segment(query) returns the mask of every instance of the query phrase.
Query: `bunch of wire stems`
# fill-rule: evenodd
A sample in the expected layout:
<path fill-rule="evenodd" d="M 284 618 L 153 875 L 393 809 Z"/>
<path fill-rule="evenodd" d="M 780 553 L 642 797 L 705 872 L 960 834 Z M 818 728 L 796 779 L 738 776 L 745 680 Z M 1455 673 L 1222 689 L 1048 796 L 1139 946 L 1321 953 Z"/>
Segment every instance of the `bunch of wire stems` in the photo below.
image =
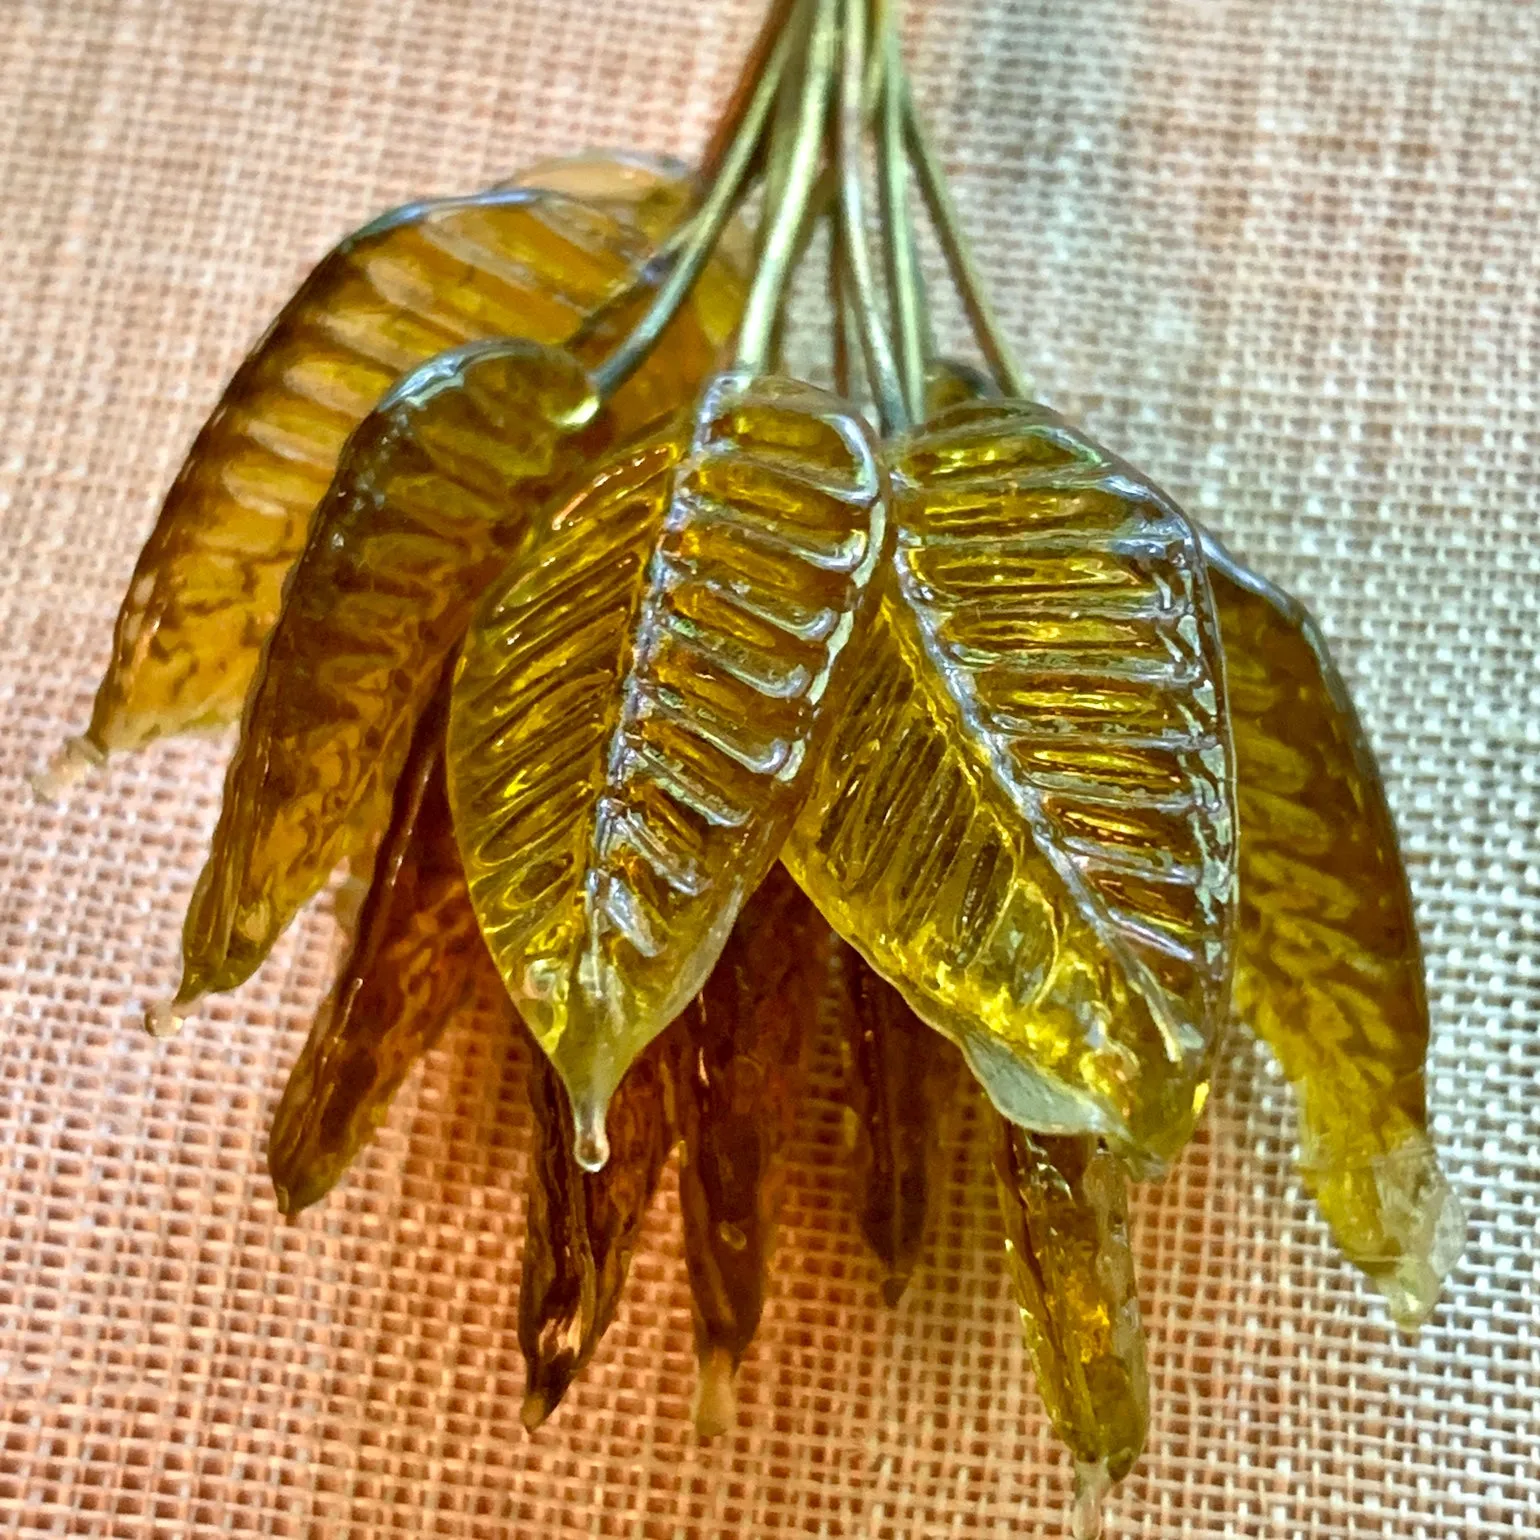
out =
<path fill-rule="evenodd" d="M 698 203 L 658 253 L 643 280 L 656 293 L 634 328 L 595 372 L 601 393 L 610 394 L 641 364 L 692 287 L 734 212 L 759 188 L 763 196 L 754 266 L 734 365 L 758 372 L 776 367 L 791 281 L 821 221 L 828 229 L 831 361 L 841 387 L 849 391 L 856 356 L 884 433 L 900 432 L 922 417 L 925 382 L 935 345 L 919 252 L 914 193 L 919 193 L 989 374 L 1002 394 L 1023 398 L 1027 390 L 983 287 L 935 149 L 918 111 L 901 50 L 897 0 L 775 0 L 703 158 Z M 883 278 L 880 284 L 873 249 L 879 252 Z"/>

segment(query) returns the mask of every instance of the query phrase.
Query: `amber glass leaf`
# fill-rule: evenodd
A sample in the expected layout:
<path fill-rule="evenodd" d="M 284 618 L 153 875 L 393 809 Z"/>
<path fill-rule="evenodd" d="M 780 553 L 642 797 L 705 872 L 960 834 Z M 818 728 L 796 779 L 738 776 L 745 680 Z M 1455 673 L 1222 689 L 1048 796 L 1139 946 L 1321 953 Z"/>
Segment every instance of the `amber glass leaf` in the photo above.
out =
<path fill-rule="evenodd" d="M 224 725 L 237 719 L 262 643 L 278 614 L 284 578 L 302 548 L 313 511 L 326 492 L 347 438 L 394 381 L 435 354 L 473 340 L 502 336 L 563 343 L 600 307 L 641 275 L 667 206 L 680 210 L 690 188 L 678 183 L 656 190 L 639 225 L 619 199 L 598 210 L 551 191 L 521 188 L 412 204 L 379 218 L 340 244 L 312 273 L 236 374 L 190 452 L 138 561 L 117 620 L 113 650 L 80 751 L 91 757 L 136 748 L 164 734 Z M 664 338 L 661 354 L 616 398 L 619 414 L 637 423 L 654 407 L 661 377 L 694 356 L 688 387 L 667 404 L 675 406 L 716 362 L 714 355 L 741 310 L 741 282 L 730 267 L 716 261 L 703 276 L 699 293 Z"/>
<path fill-rule="evenodd" d="M 591 1356 L 614 1317 L 644 1216 L 677 1135 L 675 1081 L 682 1036 L 676 1027 L 653 1042 L 629 1068 L 609 1108 L 610 1158 L 601 1172 L 587 1173 L 574 1160 L 574 1125 L 566 1093 L 550 1062 L 537 1052 L 531 1067 L 529 1088 L 534 1134 L 528 1185 L 518 1330 L 528 1380 L 520 1417 L 531 1432 L 547 1418 Z"/>
<path fill-rule="evenodd" d="M 804 1085 L 806 1049 L 834 943 L 830 929 L 784 869 L 776 865 L 743 909 L 704 988 L 679 1022 L 685 1033 L 685 1065 L 679 1089 L 683 1147 L 680 1169 L 680 1203 L 700 1371 L 694 1418 L 702 1435 L 714 1435 L 730 1426 L 734 1413 L 734 1376 L 760 1322 L 783 1180 L 778 1154 L 793 1128 Z"/>
<path fill-rule="evenodd" d="M 571 1093 L 586 1166 L 603 1164 L 603 1108 L 629 1061 L 701 988 L 739 907 L 769 867 L 799 804 L 815 732 L 837 707 L 844 651 L 882 552 L 885 484 L 866 425 L 838 399 L 793 381 L 725 375 L 708 387 L 697 414 L 612 457 L 583 491 L 550 512 L 486 599 L 467 638 L 452 705 L 449 746 L 451 800 L 478 918 L 510 992 Z"/>
<path fill-rule="evenodd" d="M 967 403 L 1000 399 L 1000 392 L 988 375 L 971 364 L 953 358 L 941 357 L 930 362 L 925 375 L 925 417 L 927 422 L 937 419 L 952 408 Z"/>
<path fill-rule="evenodd" d="M 673 231 L 699 193 L 690 166 L 670 158 L 634 152 L 595 152 L 549 158 L 517 173 L 501 186 L 539 189 L 554 192 L 611 215 L 657 241 Z"/>
<path fill-rule="evenodd" d="M 617 395 L 616 406 L 630 427 L 639 427 L 675 410 L 704 380 L 700 357 L 722 348 L 735 333 L 742 316 L 753 257 L 753 236 L 741 215 L 728 222 L 680 312 L 665 331 L 643 365 Z M 659 244 L 685 220 L 700 192 L 692 172 L 679 162 L 632 153 L 569 156 L 545 162 L 518 175 L 516 184 L 564 194 L 609 214 Z M 655 297 L 654 284 L 648 281 L 597 311 L 568 345 L 577 357 L 593 368 L 618 347 Z"/>
<path fill-rule="evenodd" d="M 824 912 L 927 1021 L 957 1042 L 1002 1113 L 1040 1131 L 1103 1133 L 1141 1165 L 1158 1165 L 1182 1146 L 1203 1106 L 1216 1035 L 1226 1015 L 1234 878 L 1233 779 L 1217 627 L 1195 529 L 1165 497 L 1047 410 L 1019 403 L 963 404 L 892 448 L 896 568 L 859 654 L 862 684 L 831 736 L 785 858 Z"/>
<path fill-rule="evenodd" d="M 1054 1427 L 1076 1460 L 1078 1484 L 1093 1503 L 1107 1480 L 1122 1480 L 1144 1447 L 1148 1424 L 1149 1395 L 1144 1339 L 1127 1224 L 1127 1180 L 1120 1163 L 1091 1136 L 1038 1136 L 1000 1119 L 996 1163 L 997 1191 L 1005 1228 L 1007 1260 L 1040 1393 Z"/>
<path fill-rule="evenodd" d="M 395 789 L 389 825 L 375 859 L 372 877 L 336 982 L 291 1073 L 273 1125 L 268 1158 L 281 1212 L 294 1214 L 318 1200 L 333 1187 L 385 1118 L 389 1104 L 414 1062 L 432 1047 L 447 1026 L 477 999 L 488 982 L 502 992 L 475 921 L 452 828 L 444 780 L 443 736 L 447 712 L 447 685 L 422 718 Z"/>
<path fill-rule="evenodd" d="M 852 1112 L 853 1163 L 862 1231 L 885 1269 L 883 1292 L 888 1305 L 898 1304 L 921 1252 L 930 1202 L 940 1183 L 945 1113 L 955 1093 L 961 1064 L 956 1048 L 916 1016 L 900 993 L 877 974 L 853 948 L 842 942 L 835 962 L 834 1005 L 844 1041 L 848 1104 Z"/>
<path fill-rule="evenodd" d="M 1427 1134 L 1425 1067 L 1429 1028 L 1422 959 L 1406 876 L 1378 769 L 1348 694 L 1317 625 L 1299 603 L 1245 569 L 1212 542 L 1211 578 L 1224 634 L 1237 764 L 1240 814 L 1240 908 L 1235 995 L 1237 1013 L 1274 1051 L 1299 1098 L 1301 1171 L 1344 1252 L 1384 1292 L 1396 1321 L 1412 1328 L 1429 1313 L 1463 1245 L 1464 1221 Z"/>
<path fill-rule="evenodd" d="M 519 172 L 505 185 L 547 189 L 609 213 L 659 242 L 674 231 L 703 192 L 691 167 L 674 158 L 632 151 L 595 152 L 553 158 Z M 698 300 L 705 293 L 704 316 L 716 313 L 709 291 L 726 280 L 739 282 L 753 269 L 753 233 L 742 216 L 731 219 L 714 247 L 714 261 L 707 266 L 691 295 Z M 727 328 L 735 327 L 742 304 L 741 294 Z"/>
<path fill-rule="evenodd" d="M 407 377 L 363 423 L 351 442 L 289 583 L 246 707 L 210 854 L 183 927 L 184 973 L 177 1004 L 239 984 L 257 967 L 302 904 L 386 822 L 392 791 L 416 723 L 483 587 L 500 570 L 531 513 L 600 445 L 610 429 L 586 374 L 566 353 L 524 342 L 489 342 L 445 354 Z"/>

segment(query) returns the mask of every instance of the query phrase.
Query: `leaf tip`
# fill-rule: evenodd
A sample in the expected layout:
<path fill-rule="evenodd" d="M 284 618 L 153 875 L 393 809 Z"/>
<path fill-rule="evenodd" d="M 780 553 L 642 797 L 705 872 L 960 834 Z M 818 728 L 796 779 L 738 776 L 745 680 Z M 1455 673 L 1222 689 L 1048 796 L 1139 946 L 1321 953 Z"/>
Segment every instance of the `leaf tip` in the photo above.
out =
<path fill-rule="evenodd" d="M 85 736 L 76 736 L 67 739 L 49 760 L 44 768 L 28 778 L 37 802 L 55 803 L 77 785 L 93 770 L 105 765 L 107 756 Z"/>
<path fill-rule="evenodd" d="M 1370 1278 L 1383 1295 L 1393 1321 L 1402 1332 L 1412 1335 L 1428 1320 L 1439 1300 L 1446 1280 L 1463 1253 L 1468 1229 L 1464 1210 L 1427 1145 L 1424 1169 L 1412 1190 L 1399 1205 L 1387 1199 L 1386 1209 L 1398 1218 L 1404 1250 L 1389 1270 L 1368 1270 Z"/>
<path fill-rule="evenodd" d="M 1108 1468 L 1105 1461 L 1076 1463 L 1070 1528 L 1074 1540 L 1096 1540 L 1103 1534 L 1103 1516 L 1105 1499 L 1111 1484 Z"/>
<path fill-rule="evenodd" d="M 610 1149 L 606 1128 L 608 1096 L 591 1091 L 586 1094 L 572 1094 L 572 1099 L 575 1130 L 574 1157 L 581 1168 L 592 1175 L 601 1171 L 608 1162 Z"/>
<path fill-rule="evenodd" d="M 288 1148 L 276 1151 L 270 1147 L 268 1165 L 278 1210 L 286 1219 L 293 1220 L 328 1194 L 342 1172 L 330 1161 L 305 1165 L 304 1156 L 310 1152 Z"/>
<path fill-rule="evenodd" d="M 144 1026 L 149 1035 L 160 1040 L 170 1039 L 179 1034 L 185 1018 L 185 1012 L 179 1008 L 186 1003 L 180 994 L 171 1002 L 158 1002 L 145 1009 Z"/>
<path fill-rule="evenodd" d="M 537 1390 L 532 1390 L 527 1392 L 523 1399 L 520 1410 L 520 1420 L 528 1435 L 534 1435 L 544 1423 L 550 1414 L 552 1407 L 545 1394 Z"/>
<path fill-rule="evenodd" d="M 279 1215 L 289 1224 L 297 1223 L 299 1215 L 307 1205 L 302 1194 L 297 1194 L 286 1184 L 273 1175 L 272 1180 L 276 1205 Z"/>
<path fill-rule="evenodd" d="M 703 1439 L 711 1439 L 727 1431 L 736 1421 L 735 1367 L 731 1355 L 725 1348 L 717 1347 L 708 1350 L 700 1357 L 697 1383 L 692 1414 L 697 1433 Z"/>

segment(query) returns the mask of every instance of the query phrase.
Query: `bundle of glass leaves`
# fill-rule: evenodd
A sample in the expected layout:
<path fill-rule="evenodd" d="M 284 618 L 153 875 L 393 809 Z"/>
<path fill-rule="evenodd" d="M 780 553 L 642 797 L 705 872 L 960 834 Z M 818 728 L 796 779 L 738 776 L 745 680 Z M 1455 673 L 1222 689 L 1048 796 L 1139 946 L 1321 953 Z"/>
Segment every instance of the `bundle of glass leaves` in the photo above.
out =
<path fill-rule="evenodd" d="M 185 924 L 182 986 L 151 1027 L 250 977 L 299 910 L 344 866 L 362 887 L 344 963 L 282 1098 L 269 1150 L 280 1206 L 294 1213 L 337 1183 L 416 1060 L 488 980 L 539 1045 L 520 1321 L 531 1429 L 553 1409 L 612 1319 L 644 1210 L 675 1143 L 700 1366 L 695 1416 L 704 1433 L 731 1422 L 733 1377 L 760 1316 L 775 1215 L 776 1171 L 814 1029 L 844 1035 L 861 1217 L 897 1300 L 920 1249 L 942 1114 L 965 1063 L 993 1103 L 1008 1264 L 1043 1399 L 1081 1474 L 1080 1529 L 1144 1444 L 1148 1381 L 1126 1220 L 1128 1179 L 1158 1177 L 1194 1132 L 1232 1008 L 1274 1051 L 1299 1095 L 1303 1177 L 1343 1248 L 1409 1326 L 1427 1314 L 1461 1245 L 1461 1221 L 1425 1131 L 1426 1000 L 1408 890 L 1376 765 L 1320 633 L 1296 602 L 1240 565 L 1147 479 L 1024 394 L 981 289 L 914 106 L 888 7 L 857 0 L 785 0 L 767 22 L 698 176 L 627 158 L 563 161 L 482 194 L 413 204 L 372 222 L 324 259 L 242 366 L 191 451 L 133 574 L 88 732 L 64 751 L 62 773 L 174 733 L 240 722 L 220 818 Z M 821 222 L 829 227 L 832 392 L 775 372 L 789 279 Z M 989 372 L 934 358 L 911 204 L 911 177 L 926 205 Z M 760 189 L 757 240 L 737 211 Z M 853 372 L 875 409 L 851 404 Z"/>

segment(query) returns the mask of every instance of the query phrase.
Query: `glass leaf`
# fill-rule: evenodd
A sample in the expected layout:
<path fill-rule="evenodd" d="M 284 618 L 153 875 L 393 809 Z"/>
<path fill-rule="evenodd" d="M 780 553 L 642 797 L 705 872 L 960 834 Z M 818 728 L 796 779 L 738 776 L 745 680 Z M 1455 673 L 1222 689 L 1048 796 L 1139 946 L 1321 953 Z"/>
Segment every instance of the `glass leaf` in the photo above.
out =
<path fill-rule="evenodd" d="M 932 422 L 954 407 L 967 403 L 1000 399 L 999 389 L 983 370 L 965 361 L 948 357 L 939 357 L 930 362 L 925 375 L 925 421 Z"/>
<path fill-rule="evenodd" d="M 135 748 L 166 734 L 226 725 L 237 719 L 265 637 L 279 611 L 284 578 L 302 548 L 313 511 L 328 488 L 347 437 L 396 380 L 428 358 L 469 341 L 505 335 L 553 345 L 567 341 L 596 310 L 639 278 L 670 209 L 676 218 L 690 194 L 690 183 L 678 180 L 643 201 L 607 198 L 601 211 L 549 190 L 518 188 L 415 203 L 383 216 L 342 242 L 315 269 L 239 369 L 195 442 L 143 549 L 117 620 L 111 664 L 99 688 L 89 728 L 72 750 L 77 761 Z M 659 379 L 686 358 L 696 359 L 688 385 L 665 404 L 675 407 L 719 361 L 715 355 L 742 310 L 742 278 L 729 264 L 716 260 L 664 340 L 662 353 L 616 397 L 619 417 L 640 423 L 668 386 Z M 591 158 L 589 184 L 604 187 L 603 163 Z M 635 175 L 616 164 L 611 180 L 629 186 Z M 607 332 L 594 347 L 614 345 Z"/>
<path fill-rule="evenodd" d="M 430 1049 L 448 1025 L 485 995 L 488 982 L 499 996 L 503 993 L 475 920 L 450 819 L 444 776 L 443 745 L 448 683 L 420 722 L 396 786 L 390 818 L 338 978 L 291 1073 L 270 1134 L 268 1160 L 281 1212 L 292 1215 L 320 1199 L 334 1186 L 383 1121 L 391 1100 L 415 1061 Z"/>
<path fill-rule="evenodd" d="M 282 613 L 266 644 L 245 710 L 210 854 L 193 896 L 183 935 L 184 972 L 176 1006 L 237 985 L 256 969 L 286 925 L 344 858 L 355 855 L 383 827 L 414 728 L 485 584 L 501 569 L 531 514 L 604 444 L 612 427 L 584 370 L 565 353 L 526 342 L 487 342 L 453 351 L 419 368 L 391 392 L 356 432 L 285 590 Z"/>
<path fill-rule="evenodd" d="M 890 1307 L 900 1300 L 921 1252 L 932 1198 L 940 1186 L 947 1110 L 955 1094 L 961 1063 L 956 1049 L 915 1015 L 899 992 L 873 971 L 856 950 L 840 942 L 827 999 L 843 1039 L 854 1173 L 861 1230 L 884 1268 L 883 1296 Z"/>
<path fill-rule="evenodd" d="M 546 189 L 607 212 L 659 242 L 673 231 L 702 192 L 694 168 L 672 157 L 633 151 L 607 151 L 556 157 L 521 171 L 502 185 Z M 754 234 L 741 215 L 730 220 L 714 248 L 715 261 L 709 264 L 691 295 L 699 301 L 704 290 L 728 277 L 740 285 L 753 270 Z M 708 293 L 703 309 L 709 314 L 714 308 Z M 728 329 L 736 326 L 736 311 Z M 741 293 L 736 308 L 742 311 Z"/>
<path fill-rule="evenodd" d="M 1301 1172 L 1344 1252 L 1384 1292 L 1395 1320 L 1412 1328 L 1429 1313 L 1464 1244 L 1464 1221 L 1427 1134 L 1425 1062 L 1430 1032 L 1421 954 L 1408 886 L 1378 768 L 1322 633 L 1302 605 L 1238 564 L 1210 537 L 1210 568 L 1226 650 L 1240 805 L 1240 911 L 1235 989 L 1236 1013 L 1270 1046 L 1296 1090 L 1300 1115 Z"/>
<path fill-rule="evenodd" d="M 1148 1428 L 1149 1394 L 1144 1338 L 1128 1231 L 1127 1179 L 1119 1162 L 1091 1136 L 1038 1136 L 1000 1119 L 995 1170 L 1009 1269 L 1039 1390 L 1052 1424 L 1076 1461 L 1078 1487 L 1094 1503 L 1107 1482 L 1126 1475 L 1144 1447 Z"/>
<path fill-rule="evenodd" d="M 571 1093 L 584 1166 L 604 1163 L 604 1108 L 625 1067 L 702 986 L 741 904 L 771 864 L 799 804 L 815 732 L 837 706 L 836 673 L 883 549 L 886 486 L 866 424 L 837 398 L 796 382 L 727 374 L 708 387 L 698 413 L 611 457 L 583 492 L 549 513 L 488 595 L 467 638 L 450 716 L 450 794 L 477 915 L 510 993 Z"/>
<path fill-rule="evenodd" d="M 957 1042 L 1001 1112 L 1027 1128 L 1104 1134 L 1145 1171 L 1158 1169 L 1186 1140 L 1205 1101 L 1215 1040 L 1227 1012 L 1234 881 L 1233 778 L 1218 633 L 1195 529 L 1163 495 L 1047 410 L 1015 402 L 961 404 L 891 449 L 897 552 L 876 619 L 858 649 L 862 685 L 834 730 L 784 858 L 826 915 L 929 1023 Z"/>
<path fill-rule="evenodd" d="M 682 1038 L 677 1027 L 656 1038 L 631 1066 L 610 1103 L 611 1154 L 602 1172 L 587 1173 L 575 1163 L 573 1122 L 565 1090 L 550 1063 L 537 1051 L 533 1056 L 529 1086 L 534 1135 L 527 1191 L 524 1256 L 520 1287 L 518 1333 L 528 1378 L 520 1418 L 531 1432 L 549 1416 L 594 1352 L 615 1315 L 643 1219 L 677 1135 L 675 1081 Z"/>
<path fill-rule="evenodd" d="M 680 1084 L 681 1125 L 680 1206 L 700 1372 L 695 1407 L 696 1428 L 704 1437 L 724 1432 L 734 1420 L 734 1377 L 760 1321 L 782 1185 L 779 1154 L 794 1126 L 805 1083 L 807 1044 L 828 970 L 833 937 L 827 925 L 784 869 L 776 864 L 744 907 L 704 988 L 677 1025 L 684 1032 L 684 1063 Z"/>
<path fill-rule="evenodd" d="M 668 157 L 632 151 L 582 153 L 552 157 L 525 168 L 497 186 L 501 188 L 533 188 L 553 192 L 599 210 L 644 233 L 654 241 L 660 241 L 674 229 L 699 191 L 693 169 L 685 163 Z"/>

